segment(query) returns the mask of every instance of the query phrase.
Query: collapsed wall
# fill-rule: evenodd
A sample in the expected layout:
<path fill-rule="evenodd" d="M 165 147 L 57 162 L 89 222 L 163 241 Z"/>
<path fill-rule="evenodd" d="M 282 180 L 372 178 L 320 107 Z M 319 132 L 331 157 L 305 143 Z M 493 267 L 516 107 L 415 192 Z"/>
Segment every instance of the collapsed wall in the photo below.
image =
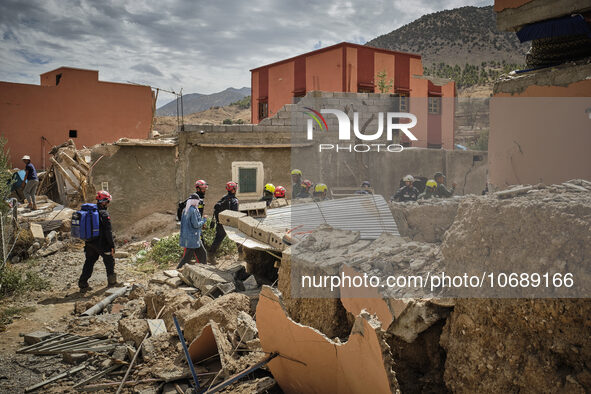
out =
<path fill-rule="evenodd" d="M 468 298 L 444 299 L 401 298 L 396 292 L 379 290 L 371 292 L 347 292 L 341 287 L 333 298 L 297 298 L 291 283 L 304 266 L 314 274 L 339 274 L 344 262 L 354 272 L 374 273 L 387 267 L 402 274 L 436 272 L 445 266 L 470 271 L 508 266 L 528 272 L 555 267 L 574 273 L 586 281 L 591 252 L 591 183 L 575 179 L 562 185 L 522 187 L 488 196 L 471 196 L 456 200 L 433 201 L 425 204 L 391 204 L 391 211 L 400 213 L 411 224 L 405 238 L 385 234 L 373 241 L 360 241 L 355 233 L 322 227 L 310 234 L 305 240 L 285 251 L 279 274 L 279 288 L 284 294 L 283 306 L 295 324 L 310 326 L 329 336 L 346 340 L 353 321 L 366 311 L 381 323 L 380 337 L 383 351 L 393 358 L 392 377 L 402 392 L 468 392 L 565 391 L 584 392 L 591 387 L 591 326 L 587 318 L 591 305 L 587 299 Z M 311 296 L 320 296 L 321 292 L 312 289 Z M 508 292 L 497 297 L 507 297 Z"/>

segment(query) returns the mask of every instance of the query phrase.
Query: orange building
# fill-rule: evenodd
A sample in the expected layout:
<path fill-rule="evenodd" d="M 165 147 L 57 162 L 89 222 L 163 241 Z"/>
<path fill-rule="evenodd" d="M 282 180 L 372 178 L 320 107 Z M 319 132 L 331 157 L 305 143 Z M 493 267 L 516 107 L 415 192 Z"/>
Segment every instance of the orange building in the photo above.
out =
<path fill-rule="evenodd" d="M 25 154 L 30 155 L 33 163 L 37 168 L 44 168 L 49 165 L 48 152 L 54 145 L 58 145 L 72 138 L 78 146 L 90 146 L 103 142 L 112 142 L 122 137 L 137 138 L 147 138 L 150 132 L 155 102 L 151 87 L 145 86 L 98 81 L 98 71 L 62 67 L 40 75 L 41 85 L 35 85 L 4 82 L 0 82 L 0 134 L 7 139 L 7 146 L 10 150 L 12 166 L 22 167 L 21 157 Z"/>
<path fill-rule="evenodd" d="M 454 98 L 456 94 L 455 82 L 446 80 L 437 82 L 423 76 L 423 67 L 420 55 L 387 50 L 344 42 L 251 70 L 252 99 L 251 104 L 251 119 L 253 124 L 257 124 L 263 119 L 272 116 L 286 104 L 293 103 L 310 91 L 373 93 L 379 92 L 376 86 L 377 73 L 386 72 L 385 80 L 393 83 L 388 92 L 403 97 L 410 97 L 411 108 L 401 108 L 416 115 L 423 127 L 418 132 L 419 141 L 412 144 L 417 147 L 428 147 L 453 149 L 453 99 L 443 101 L 438 99 L 443 97 Z M 414 98 L 422 98 L 425 100 L 411 100 Z M 412 103 L 420 103 L 419 108 Z M 410 145 L 407 139 L 405 144 Z"/>

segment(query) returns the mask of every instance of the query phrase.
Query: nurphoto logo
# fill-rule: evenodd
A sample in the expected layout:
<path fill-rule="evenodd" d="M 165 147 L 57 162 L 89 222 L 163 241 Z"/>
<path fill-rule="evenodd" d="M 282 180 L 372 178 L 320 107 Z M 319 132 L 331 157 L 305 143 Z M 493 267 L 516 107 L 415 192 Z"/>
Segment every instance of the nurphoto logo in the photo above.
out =
<path fill-rule="evenodd" d="M 327 123 L 322 114 L 331 114 L 336 116 L 338 121 L 338 137 L 339 141 L 351 141 L 351 123 L 353 123 L 353 134 L 357 138 L 363 141 L 374 141 L 381 138 L 385 127 L 387 141 L 393 141 L 394 130 L 400 130 L 412 141 L 417 141 L 417 137 L 410 131 L 417 123 L 417 117 L 411 113 L 397 112 L 378 113 L 378 128 L 376 132 L 371 134 L 365 133 L 366 130 L 361 131 L 359 127 L 359 112 L 353 112 L 353 122 L 346 113 L 340 110 L 332 109 L 321 109 L 320 112 L 308 107 L 304 108 L 309 111 L 304 113 L 312 118 L 307 120 L 307 140 L 313 140 L 314 130 L 314 121 L 322 131 L 328 131 Z M 319 151 L 333 150 L 337 152 L 343 151 L 350 152 L 361 152 L 378 151 L 399 152 L 404 149 L 402 145 L 398 144 L 380 144 L 376 143 L 370 144 L 324 144 L 319 144 Z M 403 119 L 410 119 L 409 123 L 398 123 Z"/>

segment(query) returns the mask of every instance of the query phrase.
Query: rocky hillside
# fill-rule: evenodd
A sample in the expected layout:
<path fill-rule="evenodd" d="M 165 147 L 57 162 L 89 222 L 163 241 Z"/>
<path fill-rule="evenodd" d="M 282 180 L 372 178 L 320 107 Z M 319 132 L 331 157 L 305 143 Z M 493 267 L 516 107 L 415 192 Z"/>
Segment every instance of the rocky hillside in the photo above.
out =
<path fill-rule="evenodd" d="M 247 87 L 237 89 L 232 87 L 220 92 L 207 95 L 198 93 L 188 94 L 183 96 L 183 110 L 185 115 L 207 110 L 213 107 L 222 107 L 238 101 L 251 94 L 251 89 Z M 158 116 L 176 116 L 177 106 L 175 99 L 167 104 L 157 109 L 156 114 Z"/>
<path fill-rule="evenodd" d="M 422 54 L 424 66 L 430 67 L 436 64 L 444 63 L 452 66 L 468 64 L 479 65 L 485 62 L 492 62 L 512 64 L 523 64 L 526 51 L 530 44 L 521 44 L 514 33 L 498 32 L 496 25 L 496 19 L 492 6 L 484 7 L 474 7 L 470 6 L 428 14 L 391 32 L 369 41 L 366 45 L 387 49 Z"/>

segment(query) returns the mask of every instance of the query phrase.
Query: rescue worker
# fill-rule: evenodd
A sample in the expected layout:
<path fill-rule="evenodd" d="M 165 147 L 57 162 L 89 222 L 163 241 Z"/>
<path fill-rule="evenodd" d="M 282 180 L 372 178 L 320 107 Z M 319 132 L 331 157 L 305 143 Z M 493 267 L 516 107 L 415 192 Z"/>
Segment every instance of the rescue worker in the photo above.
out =
<path fill-rule="evenodd" d="M 371 185 L 369 181 L 363 181 L 361 185 L 360 190 L 355 191 L 354 195 L 355 194 L 372 194 L 371 189 Z"/>
<path fill-rule="evenodd" d="M 33 164 L 31 163 L 30 156 L 25 155 L 21 158 L 25 164 L 25 182 L 22 183 L 22 187 L 24 195 L 28 202 L 27 208 L 29 208 L 33 210 L 37 210 L 37 207 L 35 197 L 37 189 L 39 182 L 36 170 Z"/>
<path fill-rule="evenodd" d="M 452 182 L 452 187 L 451 189 L 447 189 L 445 185 L 445 176 L 440 172 L 438 172 L 434 174 L 434 180 L 436 181 L 437 185 L 437 186 L 434 192 L 434 196 L 443 198 L 452 196 L 455 190 L 456 184 Z"/>
<path fill-rule="evenodd" d="M 97 192 L 96 198 L 99 217 L 99 236 L 86 241 L 84 249 L 85 255 L 85 262 L 83 266 L 82 273 L 78 281 L 78 284 L 81 294 L 91 290 L 88 281 L 92 275 L 95 263 L 101 256 L 106 269 L 108 284 L 108 288 L 117 285 L 117 280 L 114 268 L 115 262 L 113 255 L 115 249 L 110 218 L 107 207 L 113 197 L 107 192 L 102 190 Z"/>
<path fill-rule="evenodd" d="M 209 249 L 209 259 L 211 264 L 215 264 L 215 255 L 226 235 L 226 233 L 223 227 L 219 222 L 219 213 L 229 209 L 229 210 L 238 211 L 239 202 L 236 196 L 237 186 L 237 182 L 229 181 L 226 185 L 227 194 L 218 201 L 214 206 L 214 217 L 215 221 L 211 220 L 210 228 L 216 227 L 216 232 L 214 240 Z"/>
<path fill-rule="evenodd" d="M 327 185 L 322 183 L 319 183 L 314 186 L 313 197 L 314 201 L 320 201 L 327 200 L 328 198 L 328 194 L 327 196 L 328 189 Z"/>
<path fill-rule="evenodd" d="M 185 249 L 182 257 L 177 266 L 178 270 L 185 264 L 190 262 L 193 256 L 195 256 L 197 263 L 205 264 L 207 256 L 202 243 L 201 234 L 202 228 L 208 219 L 200 214 L 199 206 L 203 200 L 196 192 L 190 196 L 183 211 L 181 219 L 181 227 L 179 245 Z"/>
<path fill-rule="evenodd" d="M 437 186 L 437 183 L 433 180 L 428 180 L 426 183 L 425 187 L 425 191 L 419 195 L 418 199 L 429 199 L 434 197 L 434 192 Z"/>
<path fill-rule="evenodd" d="M 311 181 L 306 179 L 301 182 L 300 187 L 300 191 L 296 196 L 295 198 L 310 198 L 310 190 L 312 187 L 312 183 Z"/>
<path fill-rule="evenodd" d="M 264 186 L 263 197 L 259 200 L 261 201 L 265 201 L 267 207 L 270 206 L 274 198 L 274 194 L 276 189 L 274 185 L 270 183 L 269 183 Z"/>
<path fill-rule="evenodd" d="M 277 186 L 275 189 L 274 195 L 276 199 L 282 198 L 285 199 L 286 195 L 286 189 L 282 186 Z"/>
<path fill-rule="evenodd" d="M 302 171 L 298 169 L 294 169 L 291 171 L 292 187 L 292 199 L 297 198 L 297 197 L 301 192 L 302 175 Z"/>
<path fill-rule="evenodd" d="M 402 179 L 405 185 L 399 189 L 391 199 L 391 201 L 405 202 L 410 201 L 416 201 L 418 197 L 419 193 L 418 189 L 413 185 L 414 179 L 413 175 L 407 175 Z"/>

